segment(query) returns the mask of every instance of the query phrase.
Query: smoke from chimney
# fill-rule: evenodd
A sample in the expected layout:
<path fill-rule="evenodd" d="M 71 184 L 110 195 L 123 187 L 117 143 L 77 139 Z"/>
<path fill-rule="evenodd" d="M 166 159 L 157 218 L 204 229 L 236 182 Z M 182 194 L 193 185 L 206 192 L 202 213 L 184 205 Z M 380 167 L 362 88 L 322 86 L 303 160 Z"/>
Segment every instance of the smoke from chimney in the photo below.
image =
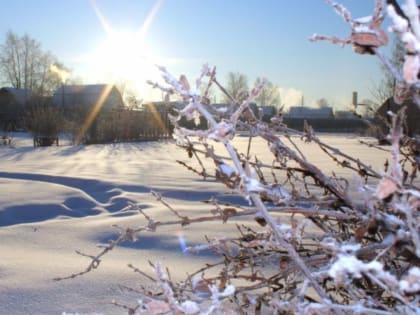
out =
<path fill-rule="evenodd" d="M 50 71 L 56 74 L 57 74 L 60 79 L 61 83 L 63 83 L 64 84 L 66 80 L 67 80 L 70 75 L 70 73 L 63 69 L 61 69 L 54 64 L 51 64 L 50 67 Z"/>

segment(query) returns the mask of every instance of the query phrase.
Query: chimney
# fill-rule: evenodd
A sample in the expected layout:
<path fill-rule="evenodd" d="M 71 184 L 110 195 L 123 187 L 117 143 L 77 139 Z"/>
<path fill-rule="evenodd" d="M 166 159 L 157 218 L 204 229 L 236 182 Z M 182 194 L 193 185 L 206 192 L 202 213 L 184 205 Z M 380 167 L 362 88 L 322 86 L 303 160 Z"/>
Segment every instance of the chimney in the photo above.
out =
<path fill-rule="evenodd" d="M 354 107 L 357 107 L 358 101 L 358 94 L 355 90 L 352 94 L 352 103 Z"/>

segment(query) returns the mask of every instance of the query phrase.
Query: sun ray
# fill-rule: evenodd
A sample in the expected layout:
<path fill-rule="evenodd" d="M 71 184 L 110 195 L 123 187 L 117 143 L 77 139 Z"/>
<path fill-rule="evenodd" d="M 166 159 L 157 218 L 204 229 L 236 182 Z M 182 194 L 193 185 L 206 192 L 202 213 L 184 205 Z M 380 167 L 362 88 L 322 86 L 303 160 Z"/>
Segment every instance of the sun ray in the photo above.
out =
<path fill-rule="evenodd" d="M 129 29 L 123 30 L 116 29 L 111 25 L 103 11 L 101 10 L 100 3 L 95 0 L 90 0 L 91 7 L 103 29 L 106 36 L 92 57 L 92 66 L 95 70 L 93 72 L 111 82 L 124 81 L 139 93 L 149 93 L 145 84 L 146 80 L 155 77 L 157 73 L 154 66 L 156 57 L 153 50 L 146 42 L 146 38 L 149 32 L 151 26 L 162 6 L 164 0 L 157 0 L 153 2 L 144 19 L 139 23 L 140 25 L 131 31 Z"/>
<path fill-rule="evenodd" d="M 143 43 L 145 37 L 154 19 L 160 8 L 163 1 L 162 0 L 157 0 L 148 14 L 145 20 L 139 29 L 137 33 L 138 36 L 141 42 Z"/>
<path fill-rule="evenodd" d="M 102 27 L 107 34 L 109 34 L 112 32 L 112 28 L 111 27 L 97 5 L 95 0 L 90 0 L 91 5 L 98 19 L 102 26 Z"/>
<path fill-rule="evenodd" d="M 107 98 L 112 88 L 112 85 L 106 85 L 106 86 L 99 97 L 94 105 L 91 110 L 80 130 L 78 135 L 76 139 L 76 143 L 80 144 L 82 140 L 88 130 L 97 116 L 99 112 L 102 107 L 104 102 Z"/>
<path fill-rule="evenodd" d="M 163 121 L 161 116 L 156 107 L 153 103 L 148 103 L 147 106 L 152 115 L 152 116 L 154 120 L 157 124 L 159 128 L 164 134 L 168 134 L 169 133 L 167 128 L 164 122 Z"/>

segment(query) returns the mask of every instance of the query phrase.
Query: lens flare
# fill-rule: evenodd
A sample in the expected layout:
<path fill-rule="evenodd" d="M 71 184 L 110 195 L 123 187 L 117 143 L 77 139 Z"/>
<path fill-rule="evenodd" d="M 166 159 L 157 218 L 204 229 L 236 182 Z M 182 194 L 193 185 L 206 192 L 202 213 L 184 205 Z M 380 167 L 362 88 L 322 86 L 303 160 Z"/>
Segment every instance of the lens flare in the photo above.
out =
<path fill-rule="evenodd" d="M 180 230 L 178 230 L 176 234 L 177 234 L 178 239 L 181 251 L 183 252 L 181 253 L 186 253 L 187 246 L 185 237 L 184 236 L 182 231 Z"/>
<path fill-rule="evenodd" d="M 157 124 L 159 128 L 164 134 L 168 134 L 169 132 L 165 124 L 162 119 L 162 117 L 156 108 L 156 106 L 152 103 L 147 104 L 147 106 L 148 109 L 151 113 L 155 123 L 157 123 Z"/>
<path fill-rule="evenodd" d="M 106 86 L 92 108 L 86 120 L 82 126 L 78 135 L 76 139 L 76 143 L 81 143 L 82 140 L 88 130 L 92 124 L 103 105 L 105 100 L 106 100 L 112 88 L 112 85 L 106 85 Z"/>
<path fill-rule="evenodd" d="M 90 4 L 106 36 L 93 54 L 91 65 L 95 74 L 113 81 L 123 81 L 139 92 L 146 89 L 146 80 L 156 76 L 156 70 L 154 66 L 156 62 L 155 53 L 145 40 L 150 28 L 158 13 L 163 1 L 161 0 L 155 1 L 138 27 L 133 30 L 127 29 L 118 29 L 113 27 L 109 22 L 100 7 L 100 3 L 94 0 L 90 0 Z"/>
<path fill-rule="evenodd" d="M 95 0 L 91 0 L 90 2 L 93 9 L 102 27 L 106 33 L 110 33 L 112 29 L 111 27 L 97 5 Z"/>

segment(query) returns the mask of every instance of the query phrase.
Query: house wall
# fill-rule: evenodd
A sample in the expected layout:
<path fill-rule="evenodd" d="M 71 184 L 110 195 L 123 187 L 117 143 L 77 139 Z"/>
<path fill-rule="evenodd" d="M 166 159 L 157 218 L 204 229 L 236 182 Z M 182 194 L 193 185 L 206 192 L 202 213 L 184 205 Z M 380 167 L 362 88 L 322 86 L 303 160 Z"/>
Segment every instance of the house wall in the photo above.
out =
<path fill-rule="evenodd" d="M 402 109 L 403 107 L 406 108 L 406 118 L 404 126 L 406 134 L 410 136 L 416 135 L 420 135 L 420 109 L 418 105 L 411 101 L 407 101 L 400 105 L 396 104 L 393 100 L 393 98 L 390 98 L 380 106 L 375 114 L 375 118 L 376 118 L 383 132 L 386 134 L 388 133 L 387 127 L 384 120 L 390 123 L 391 119 L 387 112 L 391 111 L 395 113 Z"/>
<path fill-rule="evenodd" d="M 295 129 L 301 131 L 304 129 L 304 125 L 305 121 L 317 132 L 332 132 L 347 133 L 362 132 L 368 128 L 367 124 L 363 121 L 359 119 L 320 118 L 313 119 L 309 118 L 298 118 L 284 117 L 283 122 L 290 128 Z"/>
<path fill-rule="evenodd" d="M 0 129 L 6 131 L 17 130 L 22 128 L 23 116 L 24 111 L 25 107 L 29 101 L 30 97 L 30 91 L 26 90 L 21 90 L 10 88 L 0 88 Z"/>
<path fill-rule="evenodd" d="M 116 87 L 112 87 L 112 88 L 107 97 L 104 103 L 103 107 L 109 109 L 115 109 L 122 108 L 124 105 L 123 100 L 121 94 Z"/>

